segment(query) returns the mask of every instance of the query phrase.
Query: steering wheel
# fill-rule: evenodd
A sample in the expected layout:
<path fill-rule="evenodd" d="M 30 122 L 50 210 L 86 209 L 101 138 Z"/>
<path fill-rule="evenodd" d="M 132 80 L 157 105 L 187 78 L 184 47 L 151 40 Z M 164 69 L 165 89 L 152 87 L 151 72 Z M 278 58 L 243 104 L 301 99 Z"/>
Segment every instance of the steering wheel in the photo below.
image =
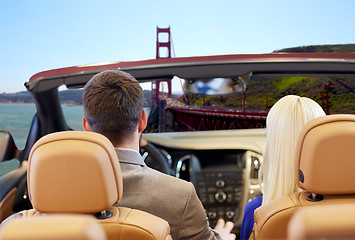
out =
<path fill-rule="evenodd" d="M 154 145 L 148 142 L 145 146 L 141 146 L 140 151 L 142 155 L 145 160 L 146 165 L 154 169 L 166 174 L 171 174 L 171 170 L 166 158 Z"/>

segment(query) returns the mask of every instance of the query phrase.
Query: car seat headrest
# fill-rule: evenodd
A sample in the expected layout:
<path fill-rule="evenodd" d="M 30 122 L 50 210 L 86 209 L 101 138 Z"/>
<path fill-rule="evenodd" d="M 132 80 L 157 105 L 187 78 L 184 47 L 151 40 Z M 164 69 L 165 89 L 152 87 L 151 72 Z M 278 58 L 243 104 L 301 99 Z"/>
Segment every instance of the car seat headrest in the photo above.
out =
<path fill-rule="evenodd" d="M 93 213 L 103 211 L 115 204 L 120 200 L 123 190 L 121 171 L 117 155 L 111 142 L 104 136 L 100 134 L 92 132 L 76 131 L 65 131 L 46 135 L 37 141 L 30 152 L 27 178 L 29 195 L 34 208 L 41 212 Z"/>
<path fill-rule="evenodd" d="M 345 114 L 340 114 L 336 115 L 330 115 L 314 119 L 305 124 L 300 134 L 296 149 L 296 176 L 298 176 L 298 186 L 303 189 L 315 194 L 348 194 L 355 193 L 355 180 L 354 176 L 355 166 L 355 115 Z"/>

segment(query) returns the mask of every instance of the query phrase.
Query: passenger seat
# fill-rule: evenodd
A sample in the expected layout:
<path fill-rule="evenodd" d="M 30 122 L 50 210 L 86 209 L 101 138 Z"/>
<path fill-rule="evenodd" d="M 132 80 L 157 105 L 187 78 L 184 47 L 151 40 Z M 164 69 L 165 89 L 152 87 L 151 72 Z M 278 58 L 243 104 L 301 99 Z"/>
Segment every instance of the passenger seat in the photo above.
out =
<path fill-rule="evenodd" d="M 309 206 L 355 204 L 355 179 L 354 175 L 355 169 L 355 115 L 340 114 L 338 115 L 330 115 L 314 119 L 305 124 L 300 134 L 296 150 L 296 162 L 297 178 L 298 186 L 304 191 L 291 194 L 274 200 L 258 208 L 254 213 L 255 224 L 254 228 L 255 239 L 285 239 L 287 236 L 287 230 L 288 224 L 291 218 L 298 209 L 305 208 Z"/>
<path fill-rule="evenodd" d="M 319 239 L 355 239 L 355 204 L 335 204 L 333 205 L 324 205 L 300 208 L 291 219 L 288 228 L 288 235 L 287 239 L 294 240 Z"/>

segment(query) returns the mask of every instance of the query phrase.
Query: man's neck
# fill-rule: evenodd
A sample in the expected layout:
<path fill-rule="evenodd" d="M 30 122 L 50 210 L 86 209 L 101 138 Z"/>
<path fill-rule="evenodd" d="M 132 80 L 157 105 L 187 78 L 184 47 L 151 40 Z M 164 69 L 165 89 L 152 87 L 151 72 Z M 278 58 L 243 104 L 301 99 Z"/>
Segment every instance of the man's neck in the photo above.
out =
<path fill-rule="evenodd" d="M 119 144 L 113 147 L 120 148 L 129 149 L 139 152 L 139 143 L 137 142 L 138 143 L 132 142 L 126 142 Z"/>
<path fill-rule="evenodd" d="M 138 152 L 139 152 L 140 140 L 140 138 L 141 134 L 136 133 L 124 139 L 124 141 L 120 143 L 115 146 L 117 148 L 122 148 L 134 150 Z"/>

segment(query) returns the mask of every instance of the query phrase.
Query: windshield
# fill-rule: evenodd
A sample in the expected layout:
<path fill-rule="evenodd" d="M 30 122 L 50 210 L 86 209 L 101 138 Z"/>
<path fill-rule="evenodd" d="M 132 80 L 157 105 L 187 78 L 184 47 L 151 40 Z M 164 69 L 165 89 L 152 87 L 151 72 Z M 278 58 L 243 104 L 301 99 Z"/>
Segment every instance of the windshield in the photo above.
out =
<path fill-rule="evenodd" d="M 197 131 L 261 128 L 265 127 L 266 116 L 269 110 L 277 100 L 286 95 L 297 95 L 310 98 L 319 103 L 327 114 L 355 113 L 355 77 L 313 76 L 256 76 L 239 77 L 234 80 L 228 79 L 229 88 L 227 89 L 223 78 L 196 80 L 187 80 L 175 77 L 171 81 L 171 93 L 169 93 L 169 80 L 165 80 L 158 83 L 143 83 L 145 102 L 145 107 L 150 113 L 149 123 L 146 132 Z M 159 91 L 156 90 L 159 84 Z"/>
<path fill-rule="evenodd" d="M 206 131 L 242 129 L 265 128 L 268 111 L 279 99 L 287 95 L 296 95 L 313 99 L 322 107 L 327 114 L 355 114 L 355 76 L 337 76 L 322 74 L 321 76 L 309 75 L 298 76 L 285 74 L 279 75 L 248 75 L 225 78 L 217 76 L 213 78 L 187 79 L 176 77 L 165 79 L 141 82 L 145 100 L 144 107 L 149 117 L 145 133 L 195 131 Z M 60 103 L 65 104 L 62 108 L 68 125 L 73 129 L 82 130 L 81 122 L 82 118 L 82 89 L 59 91 Z"/>

